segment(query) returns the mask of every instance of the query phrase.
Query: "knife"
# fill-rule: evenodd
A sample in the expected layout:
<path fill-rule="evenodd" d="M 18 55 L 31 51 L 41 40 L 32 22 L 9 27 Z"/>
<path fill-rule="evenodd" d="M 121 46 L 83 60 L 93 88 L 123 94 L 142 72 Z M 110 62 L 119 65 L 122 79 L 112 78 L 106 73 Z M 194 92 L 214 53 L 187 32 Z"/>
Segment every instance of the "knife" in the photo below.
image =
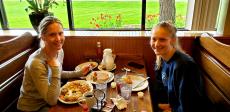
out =
<path fill-rule="evenodd" d="M 151 77 L 146 77 L 144 80 L 138 83 L 131 88 L 134 89 L 141 85 L 143 83 Z"/>

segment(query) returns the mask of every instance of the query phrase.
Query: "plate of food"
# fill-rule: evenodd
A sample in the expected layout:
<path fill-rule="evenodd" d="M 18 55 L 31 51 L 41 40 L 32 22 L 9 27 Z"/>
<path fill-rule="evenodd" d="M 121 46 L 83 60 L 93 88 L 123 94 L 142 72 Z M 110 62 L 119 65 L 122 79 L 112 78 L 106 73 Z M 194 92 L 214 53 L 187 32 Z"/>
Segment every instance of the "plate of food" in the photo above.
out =
<path fill-rule="evenodd" d="M 113 65 L 115 66 L 111 69 L 110 70 L 106 69 L 105 65 L 100 64 L 99 66 L 98 64 L 98 69 L 102 71 L 112 71 L 116 69 L 116 64 Z"/>
<path fill-rule="evenodd" d="M 82 67 L 89 65 L 93 67 L 90 69 L 93 69 L 97 67 L 98 65 L 98 63 L 96 62 L 91 61 L 93 62 L 88 62 L 82 63 L 75 67 L 75 70 L 78 71 L 82 69 Z"/>
<path fill-rule="evenodd" d="M 93 84 L 102 83 L 106 83 L 111 82 L 114 78 L 114 74 L 110 72 L 106 71 L 94 71 L 92 72 L 86 76 L 86 80 L 92 83 Z"/>
<path fill-rule="evenodd" d="M 132 84 L 132 91 L 140 91 L 146 89 L 148 86 L 148 82 L 144 77 L 136 75 L 126 75 L 125 77 L 125 74 L 122 78 L 124 82 L 127 82 Z M 134 86 L 136 86 L 137 84 L 138 86 L 134 88 Z M 140 82 L 144 82 L 140 84 L 139 85 Z M 144 81 L 145 80 L 147 81 Z"/>
<path fill-rule="evenodd" d="M 79 102 L 82 98 L 84 93 L 88 92 L 93 91 L 93 87 L 91 83 L 87 81 L 83 80 L 74 80 L 76 81 L 71 81 L 66 83 L 65 85 L 61 87 L 61 91 L 59 96 L 58 99 L 61 102 L 65 104 L 74 104 Z"/>

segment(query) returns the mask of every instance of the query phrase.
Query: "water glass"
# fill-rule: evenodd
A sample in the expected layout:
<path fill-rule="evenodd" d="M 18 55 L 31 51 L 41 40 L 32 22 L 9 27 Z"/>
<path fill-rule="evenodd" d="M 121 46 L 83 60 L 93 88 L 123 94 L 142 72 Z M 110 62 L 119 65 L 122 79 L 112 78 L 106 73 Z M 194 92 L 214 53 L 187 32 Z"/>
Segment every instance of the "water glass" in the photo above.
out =
<path fill-rule="evenodd" d="M 107 87 L 107 83 L 97 83 L 96 85 L 96 89 L 102 90 L 105 94 L 106 97 Z"/>
<path fill-rule="evenodd" d="M 125 100 L 130 101 L 132 89 L 132 84 L 122 83 L 121 88 L 121 95 Z"/>
<path fill-rule="evenodd" d="M 117 74 L 114 76 L 114 80 L 116 83 L 116 89 L 118 94 L 120 95 L 121 93 L 121 89 L 122 81 L 121 77 L 122 79 L 123 74 Z"/>

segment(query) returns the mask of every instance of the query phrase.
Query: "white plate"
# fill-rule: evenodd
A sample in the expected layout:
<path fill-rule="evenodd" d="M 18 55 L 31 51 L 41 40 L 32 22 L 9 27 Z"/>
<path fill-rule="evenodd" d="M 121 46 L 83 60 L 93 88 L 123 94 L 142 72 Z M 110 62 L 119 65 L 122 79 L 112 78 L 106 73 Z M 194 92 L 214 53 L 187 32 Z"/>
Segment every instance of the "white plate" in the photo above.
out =
<path fill-rule="evenodd" d="M 75 80 L 75 81 L 71 81 L 66 83 L 65 85 L 61 87 L 61 90 L 68 85 L 70 85 L 74 83 L 75 82 L 75 83 L 78 82 L 76 83 L 87 84 L 88 85 L 90 89 L 88 89 L 90 90 L 85 92 L 85 93 L 88 92 L 92 92 L 93 91 L 93 87 L 91 83 L 89 81 L 81 80 Z M 82 98 L 84 93 L 82 93 L 82 96 L 80 97 L 75 101 L 65 101 L 59 97 L 61 97 L 61 94 L 59 95 L 58 100 L 63 103 L 66 104 L 74 104 L 79 103 L 79 102 Z M 68 91 L 68 88 L 67 89 Z"/>
<path fill-rule="evenodd" d="M 91 64 L 93 65 L 93 68 L 92 69 L 96 68 L 98 65 L 98 63 L 96 62 L 84 62 L 86 63 L 82 63 L 75 67 L 76 72 L 77 71 L 81 70 L 83 66 L 85 66 Z"/>
<path fill-rule="evenodd" d="M 114 78 L 114 74 L 110 72 L 107 71 L 94 71 L 90 73 L 86 76 L 86 80 L 92 83 L 93 84 L 97 84 L 98 82 L 93 81 L 92 77 L 94 73 L 95 72 L 99 75 L 101 74 L 99 73 L 104 74 L 108 74 L 108 78 L 109 77 L 107 81 L 104 82 L 106 83 L 111 82 Z"/>
<path fill-rule="evenodd" d="M 116 64 L 114 64 L 114 67 L 110 70 L 108 70 L 102 67 L 104 66 L 100 64 L 98 67 L 99 70 L 104 71 L 112 71 L 116 69 Z"/>
<path fill-rule="evenodd" d="M 129 75 L 131 78 L 132 82 L 132 86 L 134 86 L 140 82 L 144 80 L 145 80 L 145 78 L 141 76 L 133 75 Z M 146 89 L 148 86 L 148 80 L 146 80 L 143 84 L 131 90 L 134 91 L 140 91 Z"/>

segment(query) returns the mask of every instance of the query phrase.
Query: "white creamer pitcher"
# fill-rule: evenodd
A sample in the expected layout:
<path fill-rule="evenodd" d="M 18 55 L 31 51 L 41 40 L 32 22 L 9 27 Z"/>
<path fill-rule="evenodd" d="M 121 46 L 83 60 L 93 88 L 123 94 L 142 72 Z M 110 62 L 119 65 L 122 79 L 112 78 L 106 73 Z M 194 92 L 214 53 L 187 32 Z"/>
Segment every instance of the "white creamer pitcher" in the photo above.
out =
<path fill-rule="evenodd" d="M 114 59 L 112 55 L 112 50 L 107 48 L 108 49 L 104 49 L 103 53 L 103 57 L 102 64 L 105 66 L 106 70 L 110 70 L 113 69 L 114 65 Z"/>

